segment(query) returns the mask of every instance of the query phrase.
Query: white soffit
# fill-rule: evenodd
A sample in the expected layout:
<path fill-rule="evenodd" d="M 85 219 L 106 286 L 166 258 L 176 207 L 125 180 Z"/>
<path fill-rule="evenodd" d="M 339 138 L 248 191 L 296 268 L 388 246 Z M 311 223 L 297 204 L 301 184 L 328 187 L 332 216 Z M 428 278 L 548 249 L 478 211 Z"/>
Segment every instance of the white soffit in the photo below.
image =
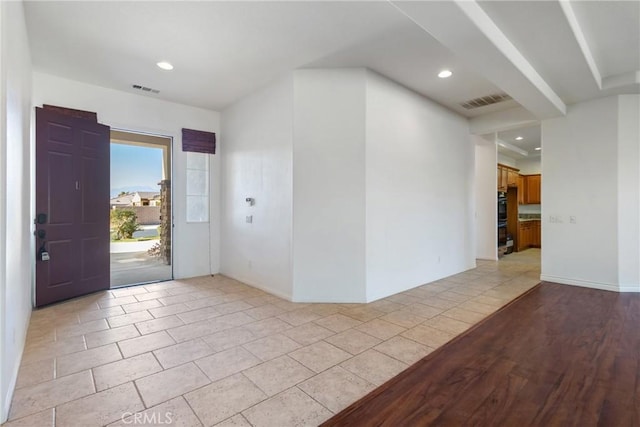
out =
<path fill-rule="evenodd" d="M 538 120 L 532 113 L 521 106 L 519 106 L 504 111 L 496 112 L 472 118 L 469 121 L 469 132 L 475 135 L 480 135 L 521 128 L 531 126 L 539 123 Z"/>
<path fill-rule="evenodd" d="M 601 75 L 603 79 L 640 71 L 640 2 L 636 0 L 626 1 L 611 1 L 571 1 L 570 4 L 577 18 Z"/>
<path fill-rule="evenodd" d="M 306 64 L 305 68 L 366 67 L 419 93 L 467 117 L 472 117 L 513 108 L 519 105 L 511 100 L 467 110 L 461 104 L 472 99 L 494 94 L 502 93 L 502 89 L 485 79 L 465 64 L 426 32 L 408 19 L 403 24 L 382 33 L 377 37 Z M 446 79 L 437 78 L 437 74 L 445 68 L 453 71 L 453 75 Z"/>
<path fill-rule="evenodd" d="M 638 93 L 636 72 L 640 67 L 639 3 L 634 1 L 562 1 L 478 1 L 481 6 L 515 46 L 535 67 L 542 77 L 558 94 L 567 105 L 603 96 L 624 93 Z M 612 75 L 612 68 L 618 73 Z"/>
<path fill-rule="evenodd" d="M 594 64 L 601 76 L 602 95 L 630 93 L 640 93 L 640 2 L 634 0 L 630 1 L 570 1 L 566 0 L 576 18 Z"/>
<path fill-rule="evenodd" d="M 534 125 L 493 133 L 488 133 L 481 136 L 487 140 L 495 141 L 498 152 L 506 156 L 516 160 L 527 159 L 539 159 L 541 155 L 541 151 L 535 149 L 541 146 L 541 127 L 538 122 Z M 516 140 L 517 137 L 522 137 L 522 140 Z"/>
<path fill-rule="evenodd" d="M 218 111 L 293 69 L 309 67 L 366 67 L 469 118 L 472 133 L 509 129 L 564 114 L 567 104 L 593 98 L 622 93 L 640 93 L 640 1 L 488 1 L 460 0 L 436 1 L 23 1 L 34 70 L 83 82 Z M 514 99 L 466 111 L 459 103 L 504 92 Z M 160 90 L 158 94 L 142 93 L 131 88 L 132 83 Z M 169 60 L 176 68 L 169 72 L 157 69 L 156 62 Z M 453 76 L 442 80 L 435 76 L 444 67 L 453 70 Z"/>
<path fill-rule="evenodd" d="M 497 133 L 498 138 L 503 141 L 527 152 L 529 157 L 539 156 L 540 152 L 534 149 L 541 146 L 541 126 L 537 123 L 536 125 Z M 522 140 L 516 140 L 516 137 L 522 137 Z"/>
<path fill-rule="evenodd" d="M 460 58 L 470 67 L 501 88 L 523 106 L 541 119 L 565 114 L 566 106 L 561 99 L 475 1 L 426 2 L 392 1 L 395 5 L 409 17 Z"/>
<path fill-rule="evenodd" d="M 479 1 L 480 5 L 520 52 L 533 64 L 540 75 L 557 93 L 565 103 L 572 104 L 593 98 L 598 96 L 600 82 L 595 79 L 567 18 L 559 1 Z"/>

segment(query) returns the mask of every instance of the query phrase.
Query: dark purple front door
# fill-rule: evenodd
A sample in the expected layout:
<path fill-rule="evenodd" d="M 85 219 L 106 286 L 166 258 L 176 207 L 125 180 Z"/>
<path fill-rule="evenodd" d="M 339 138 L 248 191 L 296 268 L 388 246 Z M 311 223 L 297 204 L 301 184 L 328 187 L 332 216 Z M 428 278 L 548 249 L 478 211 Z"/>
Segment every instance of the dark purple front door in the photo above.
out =
<path fill-rule="evenodd" d="M 110 261 L 109 248 L 109 196 L 110 128 L 90 120 L 67 116 L 54 111 L 36 108 L 36 301 L 36 305 L 40 306 L 109 288 Z"/>

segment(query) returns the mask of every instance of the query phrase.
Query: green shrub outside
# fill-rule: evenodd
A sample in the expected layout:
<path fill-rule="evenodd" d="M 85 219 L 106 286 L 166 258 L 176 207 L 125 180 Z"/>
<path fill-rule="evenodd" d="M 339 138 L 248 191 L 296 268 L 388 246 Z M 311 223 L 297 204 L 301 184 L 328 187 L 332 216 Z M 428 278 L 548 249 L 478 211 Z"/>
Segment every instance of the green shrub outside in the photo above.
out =
<path fill-rule="evenodd" d="M 137 215 L 134 211 L 126 209 L 112 209 L 110 212 L 111 227 L 114 231 L 114 240 L 129 239 L 133 238 L 133 233 L 140 230 L 140 225 L 137 221 Z"/>

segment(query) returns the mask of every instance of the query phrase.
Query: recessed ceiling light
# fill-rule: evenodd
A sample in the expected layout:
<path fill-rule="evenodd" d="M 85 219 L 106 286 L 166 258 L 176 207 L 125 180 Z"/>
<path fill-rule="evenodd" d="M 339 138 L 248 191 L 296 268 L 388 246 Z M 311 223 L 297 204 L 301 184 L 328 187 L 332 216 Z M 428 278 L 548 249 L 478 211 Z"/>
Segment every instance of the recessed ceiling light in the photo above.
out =
<path fill-rule="evenodd" d="M 452 74 L 453 73 L 449 70 L 445 70 L 447 69 L 443 70 L 438 74 L 439 79 L 440 78 L 447 78 L 451 76 Z"/>
<path fill-rule="evenodd" d="M 536 151 L 540 151 L 541 149 L 541 147 L 536 147 L 535 149 Z"/>
<path fill-rule="evenodd" d="M 521 136 L 519 136 L 514 139 L 519 141 L 524 139 L 523 138 L 522 136 Z"/>
<path fill-rule="evenodd" d="M 162 61 L 157 63 L 157 66 L 162 69 L 165 70 L 170 71 L 168 70 L 173 70 L 174 66 L 170 63 L 165 61 Z"/>

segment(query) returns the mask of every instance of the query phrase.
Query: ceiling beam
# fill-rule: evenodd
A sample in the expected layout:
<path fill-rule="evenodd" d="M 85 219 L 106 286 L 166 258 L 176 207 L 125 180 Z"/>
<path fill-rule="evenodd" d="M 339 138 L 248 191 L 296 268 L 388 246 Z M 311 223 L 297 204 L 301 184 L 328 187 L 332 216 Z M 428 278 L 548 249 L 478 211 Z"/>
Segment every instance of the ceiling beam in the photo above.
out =
<path fill-rule="evenodd" d="M 511 144 L 504 141 L 498 138 L 497 134 L 495 134 L 495 137 L 497 145 L 501 147 L 516 153 L 522 156 L 527 157 L 529 154 L 529 152 Z"/>
<path fill-rule="evenodd" d="M 625 93 L 640 93 L 640 70 L 606 77 L 602 80 L 602 89 L 608 93 L 622 94 Z"/>
<path fill-rule="evenodd" d="M 471 134 L 479 135 L 516 129 L 534 125 L 540 123 L 538 119 L 530 112 L 522 107 L 518 106 L 507 110 L 486 114 L 469 119 L 469 129 Z"/>
<path fill-rule="evenodd" d="M 472 0 L 459 0 L 443 2 L 427 1 L 423 2 L 392 0 L 393 5 L 457 56 L 470 67 L 507 93 L 520 104 L 541 120 L 566 114 L 566 106 L 560 98 L 477 3 Z"/>
<path fill-rule="evenodd" d="M 569 0 L 560 0 L 559 3 L 561 8 L 579 46 L 586 62 L 597 85 L 598 89 L 602 89 L 602 79 L 601 74 L 596 64 L 590 48 L 587 42 L 581 27 Z"/>

